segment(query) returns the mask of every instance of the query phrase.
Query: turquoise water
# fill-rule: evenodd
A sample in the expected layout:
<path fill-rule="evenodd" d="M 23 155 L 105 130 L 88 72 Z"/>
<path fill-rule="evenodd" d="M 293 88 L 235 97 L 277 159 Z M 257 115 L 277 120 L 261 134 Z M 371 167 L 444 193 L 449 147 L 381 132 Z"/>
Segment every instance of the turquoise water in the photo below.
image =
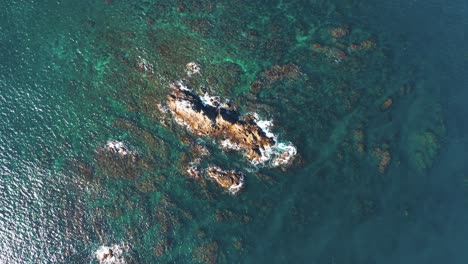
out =
<path fill-rule="evenodd" d="M 119 246 L 127 263 L 461 263 L 466 262 L 466 166 L 463 161 L 466 156 L 467 109 L 464 104 L 467 51 L 463 44 L 466 28 L 466 4 L 460 1 L 445 5 L 436 1 L 423 2 L 295 1 L 72 1 L 3 1 L 0 19 L 0 187 L 0 263 L 98 263 L 94 253 L 102 246 Z M 291 165 L 277 168 L 253 166 L 238 152 L 224 151 L 210 138 L 193 135 L 160 108 L 167 102 L 171 82 L 186 78 L 196 92 L 202 88 L 230 100 L 242 114 L 255 112 L 264 120 L 273 120 L 273 131 L 280 140 L 296 145 L 298 154 Z M 205 176 L 200 180 L 191 179 L 186 172 L 187 166 L 198 157 L 193 148 L 196 144 L 205 146 L 211 154 L 201 161 L 200 167 L 212 164 L 246 173 L 245 189 L 234 197 Z M 105 151 L 108 141 L 123 142 L 135 158 L 118 158 Z M 201 66 L 201 73 L 187 76 L 186 65 L 194 61 Z"/>

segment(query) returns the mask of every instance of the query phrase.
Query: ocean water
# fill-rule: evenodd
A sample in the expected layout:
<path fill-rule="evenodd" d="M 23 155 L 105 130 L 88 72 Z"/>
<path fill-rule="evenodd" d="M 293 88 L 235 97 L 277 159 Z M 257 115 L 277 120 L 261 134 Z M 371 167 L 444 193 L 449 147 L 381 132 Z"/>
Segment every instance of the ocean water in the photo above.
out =
<path fill-rule="evenodd" d="M 463 1 L 364 1 L 350 0 L 320 1 L 231 1 L 211 0 L 145 1 L 104 0 L 22 1 L 1 1 L 0 23 L 0 263 L 99 263 L 95 254 L 103 247 L 113 247 L 113 263 L 462 263 L 468 259 L 466 251 L 467 224 L 467 155 L 468 109 L 465 104 L 468 51 L 465 46 L 468 5 Z M 271 120 L 278 140 L 295 145 L 298 153 L 291 164 L 277 167 L 252 165 L 240 152 L 223 150 L 214 138 L 198 136 L 177 123 L 165 107 L 172 83 L 184 79 L 196 92 L 219 96 L 236 106 L 240 114 L 256 113 L 261 120 Z M 185 170 L 198 159 L 199 170 L 211 165 L 245 173 L 245 187 L 233 196 L 202 172 L 201 179 L 192 179 Z M 187 74 L 187 65 L 191 61 L 200 66 L 200 73 Z M 122 144 L 121 156 L 109 149 L 109 144 Z M 196 146 L 203 146 L 210 154 L 201 158 Z"/>

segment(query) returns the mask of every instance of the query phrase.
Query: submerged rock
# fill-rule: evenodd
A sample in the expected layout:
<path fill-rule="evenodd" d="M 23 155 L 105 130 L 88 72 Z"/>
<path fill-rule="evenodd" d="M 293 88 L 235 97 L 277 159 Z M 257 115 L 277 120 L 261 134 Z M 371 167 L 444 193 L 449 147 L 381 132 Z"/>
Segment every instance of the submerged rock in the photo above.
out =
<path fill-rule="evenodd" d="M 393 104 L 393 99 L 390 97 L 386 99 L 382 105 L 381 108 L 383 111 L 388 110 Z"/>
<path fill-rule="evenodd" d="M 253 82 L 250 87 L 253 92 L 258 92 L 262 89 L 272 87 L 273 84 L 280 81 L 288 81 L 288 82 L 301 80 L 300 79 L 306 75 L 300 71 L 300 67 L 292 63 L 289 63 L 284 65 L 275 65 L 261 73 Z"/>
<path fill-rule="evenodd" d="M 214 264 L 218 262 L 218 251 L 219 247 L 217 243 L 218 242 L 213 241 L 213 242 L 197 247 L 193 255 L 193 260 L 199 262 L 209 264 Z"/>
<path fill-rule="evenodd" d="M 341 27 L 337 27 L 330 29 L 330 34 L 333 38 L 337 39 L 342 38 L 348 35 L 349 35 L 350 32 L 347 26 L 339 26 Z"/>
<path fill-rule="evenodd" d="M 383 144 L 382 147 L 379 147 L 375 148 L 373 153 L 376 158 L 377 158 L 379 163 L 378 168 L 380 173 L 384 173 L 386 170 L 391 161 L 391 154 L 389 149 L 387 145 Z"/>
<path fill-rule="evenodd" d="M 300 78 L 303 75 L 298 66 L 292 63 L 287 63 L 289 64 L 281 65 L 275 65 L 271 68 L 268 69 L 262 73 L 262 76 L 268 80 L 269 81 L 276 81 L 285 79 L 296 80 Z"/>
<path fill-rule="evenodd" d="M 262 125 L 262 121 L 259 121 L 255 114 L 249 114 L 242 118 L 237 110 L 231 104 L 220 102 L 219 98 L 206 95 L 201 96 L 195 93 L 182 81 L 178 81 L 172 85 L 173 91 L 168 97 L 168 107 L 177 122 L 196 134 L 202 136 L 210 136 L 216 139 L 229 149 L 241 150 L 245 151 L 246 156 L 253 164 L 261 164 L 273 159 L 272 166 L 284 165 L 290 162 L 296 153 L 295 149 L 292 145 L 278 144 L 274 135 L 267 130 L 268 126 Z"/>
<path fill-rule="evenodd" d="M 235 194 L 240 190 L 241 190 L 244 184 L 244 174 L 240 172 L 237 172 L 233 170 L 229 171 L 222 170 L 221 168 L 214 166 L 212 166 L 207 169 L 207 172 L 208 176 L 216 180 L 216 181 L 219 185 L 233 194 Z"/>
<path fill-rule="evenodd" d="M 110 140 L 104 146 L 100 147 L 96 150 L 96 164 L 101 174 L 103 174 L 115 178 L 135 179 L 143 171 L 141 170 L 149 165 L 138 156 L 137 152 L 130 149 L 125 143 L 118 141 Z"/>

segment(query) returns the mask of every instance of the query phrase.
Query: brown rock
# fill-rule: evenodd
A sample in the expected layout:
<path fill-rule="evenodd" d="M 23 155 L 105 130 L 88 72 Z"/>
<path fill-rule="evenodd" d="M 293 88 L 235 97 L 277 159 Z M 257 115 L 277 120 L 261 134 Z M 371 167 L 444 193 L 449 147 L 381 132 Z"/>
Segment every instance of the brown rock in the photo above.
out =
<path fill-rule="evenodd" d="M 220 103 L 215 97 L 203 98 L 196 94 L 186 87 L 184 83 L 180 82 L 176 82 L 173 86 L 173 91 L 168 97 L 168 106 L 170 110 L 179 124 L 183 125 L 196 134 L 203 136 L 211 136 L 221 140 L 228 140 L 230 144 L 246 151 L 246 156 L 254 163 L 259 162 L 262 156 L 262 151 L 266 148 L 274 146 L 276 142 L 261 129 L 256 122 L 254 117 L 249 115 L 241 119 L 237 110 L 229 105 Z"/>
<path fill-rule="evenodd" d="M 244 174 L 233 170 L 229 171 L 225 171 L 216 166 L 212 166 L 207 169 L 208 176 L 216 180 L 216 181 L 220 186 L 234 194 L 238 192 L 242 187 L 244 183 Z"/>
<path fill-rule="evenodd" d="M 201 179 L 201 175 L 197 167 L 195 166 L 189 166 L 186 171 L 189 178 L 191 178 L 196 180 L 200 180 Z"/>

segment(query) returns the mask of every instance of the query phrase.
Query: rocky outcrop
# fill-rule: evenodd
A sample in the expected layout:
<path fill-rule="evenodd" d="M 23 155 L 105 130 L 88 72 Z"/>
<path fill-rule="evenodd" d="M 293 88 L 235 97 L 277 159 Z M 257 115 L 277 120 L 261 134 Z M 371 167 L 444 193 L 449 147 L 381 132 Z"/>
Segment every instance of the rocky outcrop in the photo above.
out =
<path fill-rule="evenodd" d="M 274 149 L 278 145 L 273 135 L 260 126 L 255 116 L 250 114 L 242 118 L 239 113 L 231 104 L 220 102 L 219 98 L 206 95 L 201 96 L 192 91 L 183 81 L 177 81 L 172 86 L 172 92 L 168 97 L 168 107 L 175 119 L 177 123 L 184 126 L 194 133 L 201 136 L 209 136 L 214 138 L 229 148 L 239 150 L 244 150 L 246 156 L 252 163 L 257 164 L 263 163 L 274 156 L 281 156 L 281 159 L 276 162 L 272 162 L 272 164 L 282 165 L 284 161 L 289 162 L 295 154 L 295 149 L 291 152 L 291 148 L 276 155 L 272 155 Z"/>
<path fill-rule="evenodd" d="M 105 246 L 101 246 L 95 253 L 95 255 L 97 259 L 100 264 L 125 264 L 126 262 L 123 256 L 124 250 L 122 249 L 128 250 L 128 247 L 121 248 L 123 247 L 119 245 L 114 245 L 111 247 Z"/>
<path fill-rule="evenodd" d="M 212 166 L 207 169 L 207 173 L 209 177 L 215 179 L 216 181 L 219 185 L 233 194 L 235 194 L 240 190 L 241 190 L 244 184 L 244 174 L 233 170 L 229 171 L 222 170 L 221 168 L 214 166 Z"/>

